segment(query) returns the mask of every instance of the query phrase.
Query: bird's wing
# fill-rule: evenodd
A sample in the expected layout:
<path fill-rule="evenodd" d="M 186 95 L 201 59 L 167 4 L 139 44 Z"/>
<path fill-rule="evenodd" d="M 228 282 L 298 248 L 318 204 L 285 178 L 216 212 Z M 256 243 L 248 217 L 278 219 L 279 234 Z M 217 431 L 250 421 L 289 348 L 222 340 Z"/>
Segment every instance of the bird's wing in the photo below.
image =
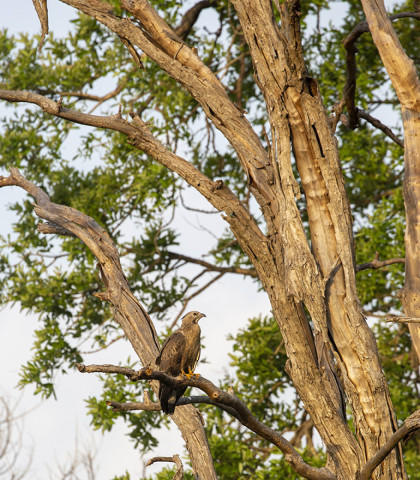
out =
<path fill-rule="evenodd" d="M 183 366 L 181 365 L 182 361 L 182 357 L 186 344 L 186 340 L 183 332 L 177 331 L 169 337 L 162 347 L 161 351 L 157 360 L 157 364 L 160 366 L 160 370 L 173 376 L 178 376 Z"/>
<path fill-rule="evenodd" d="M 192 365 L 191 370 L 194 371 L 200 358 L 201 353 L 200 346 L 198 345 L 193 353 L 192 358 Z"/>

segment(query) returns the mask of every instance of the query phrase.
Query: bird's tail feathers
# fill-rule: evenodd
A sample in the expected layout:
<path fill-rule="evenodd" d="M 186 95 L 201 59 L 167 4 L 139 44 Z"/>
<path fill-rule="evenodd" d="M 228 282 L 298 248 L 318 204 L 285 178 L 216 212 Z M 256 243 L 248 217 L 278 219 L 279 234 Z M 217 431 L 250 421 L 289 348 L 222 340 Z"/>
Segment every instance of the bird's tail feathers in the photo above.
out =
<path fill-rule="evenodd" d="M 160 385 L 159 397 L 162 410 L 165 414 L 173 414 L 175 409 L 175 404 L 177 400 L 176 393 L 173 389 L 165 385 Z"/>

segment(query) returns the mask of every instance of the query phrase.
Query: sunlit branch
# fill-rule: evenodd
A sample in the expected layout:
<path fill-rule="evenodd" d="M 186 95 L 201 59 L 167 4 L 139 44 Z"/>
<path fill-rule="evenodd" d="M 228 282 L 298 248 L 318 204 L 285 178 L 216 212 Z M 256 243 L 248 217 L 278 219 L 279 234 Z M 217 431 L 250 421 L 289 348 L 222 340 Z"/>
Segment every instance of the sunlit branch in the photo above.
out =
<path fill-rule="evenodd" d="M 397 430 L 383 446 L 362 468 L 360 474 L 360 480 L 369 480 L 373 472 L 383 461 L 398 444 L 402 440 L 412 435 L 416 431 L 420 429 L 420 410 L 418 410 L 407 418 L 402 427 Z"/>
<path fill-rule="evenodd" d="M 134 2 L 122 0 L 120 5 L 135 17 L 135 19 L 117 17 L 109 5 L 97 0 L 63 0 L 63 1 L 101 22 L 118 35 L 128 40 L 155 62 L 173 78 L 185 87 L 202 107 L 204 112 L 212 122 L 225 136 L 235 150 L 248 177 L 252 179 L 251 187 L 256 198 L 267 215 L 274 196 L 273 188 L 270 182 L 272 172 L 260 140 L 241 110 L 230 100 L 224 87 L 213 73 L 198 56 L 196 50 L 185 44 L 182 40 L 160 16 L 146 0 L 138 0 Z"/>
<path fill-rule="evenodd" d="M 179 455 L 176 454 L 171 457 L 161 457 L 163 456 L 155 457 L 151 458 L 146 464 L 146 467 L 151 465 L 156 462 L 171 462 L 175 463 L 176 467 L 176 471 L 174 476 L 173 476 L 172 480 L 181 480 L 184 478 L 183 473 L 183 466 L 181 461 Z"/>
<path fill-rule="evenodd" d="M 420 318 L 416 317 L 402 316 L 396 316 L 392 315 L 385 318 L 387 322 L 401 323 L 416 323 L 420 324 Z"/>
<path fill-rule="evenodd" d="M 184 260 L 185 262 L 200 265 L 211 271 L 215 271 L 223 273 L 234 273 L 253 277 L 257 278 L 257 274 L 256 270 L 252 268 L 230 267 L 226 267 L 218 266 L 202 260 L 173 252 L 167 252 L 168 257 L 174 259 Z"/>
<path fill-rule="evenodd" d="M 357 109 L 356 113 L 358 118 L 362 118 L 364 119 L 375 127 L 379 129 L 384 133 L 396 143 L 404 149 L 404 141 L 400 139 L 397 135 L 392 132 L 392 130 L 377 119 L 370 115 L 369 113 L 359 109 Z"/>
<path fill-rule="evenodd" d="M 370 262 L 365 263 L 357 265 L 356 268 L 356 272 L 358 272 L 367 269 L 375 269 L 375 270 L 386 266 L 398 263 L 405 263 L 405 259 L 403 258 L 395 258 L 382 261 L 379 260 L 379 252 L 376 252 L 375 255 L 374 259 Z"/>
<path fill-rule="evenodd" d="M 260 252 L 253 252 L 263 257 L 266 253 L 266 240 L 250 213 L 228 187 L 220 180 L 212 181 L 189 162 L 169 150 L 153 136 L 147 124 L 140 119 L 135 113 L 131 112 L 132 122 L 123 119 L 120 112 L 111 116 L 102 116 L 83 113 L 63 107 L 61 99 L 57 102 L 38 94 L 26 91 L 0 90 L 0 98 L 12 102 L 23 102 L 37 104 L 44 111 L 54 116 L 76 123 L 118 131 L 126 135 L 133 146 L 141 150 L 169 169 L 176 173 L 203 195 L 215 208 L 226 213 L 223 218 L 228 222 L 238 239 L 248 239 L 253 237 Z"/>
<path fill-rule="evenodd" d="M 48 34 L 49 29 L 48 22 L 48 13 L 47 0 L 32 0 L 39 19 L 41 26 L 41 39 L 38 48 L 39 53 L 43 46 L 45 38 Z"/>

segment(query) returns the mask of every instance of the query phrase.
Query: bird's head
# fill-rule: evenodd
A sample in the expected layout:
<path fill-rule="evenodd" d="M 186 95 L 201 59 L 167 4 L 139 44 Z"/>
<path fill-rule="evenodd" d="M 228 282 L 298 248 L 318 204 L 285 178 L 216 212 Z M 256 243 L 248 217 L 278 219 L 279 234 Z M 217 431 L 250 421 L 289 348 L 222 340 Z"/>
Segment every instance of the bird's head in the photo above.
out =
<path fill-rule="evenodd" d="M 185 326 L 193 324 L 197 324 L 200 319 L 206 316 L 206 315 L 197 311 L 193 311 L 188 313 L 182 318 L 182 326 Z"/>

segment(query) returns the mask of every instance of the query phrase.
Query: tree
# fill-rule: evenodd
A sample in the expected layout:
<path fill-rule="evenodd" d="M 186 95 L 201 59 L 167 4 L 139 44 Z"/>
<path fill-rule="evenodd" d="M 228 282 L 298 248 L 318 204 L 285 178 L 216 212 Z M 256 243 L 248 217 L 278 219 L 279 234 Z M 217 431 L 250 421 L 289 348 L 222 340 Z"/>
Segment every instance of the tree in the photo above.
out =
<path fill-rule="evenodd" d="M 399 429 L 383 367 L 399 347 L 406 363 L 408 345 L 400 343 L 380 355 L 362 306 L 408 323 L 414 348 L 420 355 L 419 310 L 418 172 L 420 83 L 412 60 L 405 54 L 391 21 L 404 18 L 398 29 L 408 53 L 418 59 L 418 47 L 407 25 L 420 17 L 417 1 L 411 13 L 403 4 L 388 18 L 383 2 L 361 1 L 368 22 L 364 24 L 361 5 L 349 1 L 347 18 L 341 29 L 311 29 L 307 23 L 310 14 L 320 16 L 329 2 L 267 2 L 203 0 L 185 10 L 180 2 L 64 0 L 81 13 L 68 39 L 50 37 L 38 54 L 34 40 L 21 36 L 21 50 L 5 33 L 2 38 L 2 100 L 41 106 L 19 110 L 5 121 L 1 162 L 22 168 L 24 176 L 14 167 L 0 186 L 19 186 L 35 198 L 35 208 L 28 202 L 12 207 L 18 212 L 17 236 L 8 247 L 24 262 L 13 267 L 14 258 L 2 257 L 3 300 L 16 302 L 39 314 L 44 326 L 39 330 L 35 355 L 24 371 L 23 382 L 34 382 L 45 395 L 53 393 L 53 374 L 66 362 L 82 370 L 120 373 L 136 381 L 145 379 L 201 388 L 209 396 L 180 401 L 216 404 L 257 436 L 257 448 L 279 447 L 287 463 L 270 468 L 287 469 L 310 479 L 406 479 L 400 441 L 419 428 L 419 411 L 415 412 L 415 391 L 404 398 L 412 407 Z M 276 429 L 284 419 L 276 417 L 275 389 L 261 393 L 270 406 L 252 408 L 259 420 L 233 392 L 223 390 L 204 378 L 173 379 L 153 368 L 160 344 L 147 311 L 163 319 L 168 306 L 188 300 L 218 278 L 199 284 L 207 272 L 230 273 L 255 277 L 268 296 L 287 360 L 278 369 L 281 386 L 286 371 L 299 398 L 302 422 L 299 428 L 316 429 L 325 445 L 326 460 L 323 466 L 301 454 Z M 229 228 L 211 252 L 213 263 L 174 251 L 177 239 L 166 213 L 177 208 L 185 183 L 197 190 L 222 215 Z M 200 417 L 192 405 L 178 406 L 172 418 L 184 436 L 195 476 L 204 479 L 216 478 L 215 466 Z M 94 334 L 94 342 L 101 347 L 121 335 L 113 320 L 121 326 L 145 368 L 84 366 L 75 340 Z M 87 172 L 62 159 L 60 149 L 76 123 L 96 127 L 84 136 L 77 157 L 102 159 Z M 404 141 L 364 110 L 378 102 L 401 107 Z M 153 441 L 145 426 L 157 426 L 156 407 L 145 399 L 143 416 L 131 417 L 134 438 L 146 446 Z M 130 406 L 114 403 L 122 399 L 117 380 L 105 381 L 109 400 L 128 417 Z M 122 236 L 127 220 L 139 220 L 145 229 L 140 238 L 128 241 Z M 217 31 L 197 27 L 196 20 L 203 9 L 216 12 Z M 97 423 L 108 429 L 113 419 L 94 399 L 89 402 Z M 48 29 L 45 1 L 35 2 L 42 26 L 41 46 Z M 416 365 L 410 370 L 395 375 L 402 388 L 416 381 Z M 101 79 L 115 75 L 115 88 L 102 96 L 98 92 Z M 35 233 L 35 215 L 46 221 L 38 226 L 39 232 L 64 236 L 58 243 Z M 188 263 L 204 267 L 194 278 L 186 278 L 180 269 Z M 375 273 L 356 281 L 356 272 L 391 265 L 387 273 Z M 396 330 L 383 325 L 376 327 L 379 343 Z M 386 71 L 398 97 L 382 91 Z M 253 343 L 245 333 L 236 347 L 244 353 Z M 255 360 L 276 333 L 271 333 L 252 354 Z M 52 273 L 48 261 L 60 265 L 59 247 L 68 260 Z M 103 116 L 91 112 L 113 101 Z M 218 417 L 209 413 L 209 425 L 217 429 Z M 402 235 L 404 210 L 406 215 L 405 256 Z M 378 251 L 388 259 L 368 261 Z M 402 326 L 397 339 L 406 341 L 407 333 Z M 235 364 L 244 369 L 247 363 L 239 356 Z M 374 45 L 362 34 L 370 29 Z M 356 41 L 359 52 L 359 74 L 356 68 Z M 260 456 L 260 470 L 269 469 Z M 405 275 L 398 267 L 405 262 Z"/>

